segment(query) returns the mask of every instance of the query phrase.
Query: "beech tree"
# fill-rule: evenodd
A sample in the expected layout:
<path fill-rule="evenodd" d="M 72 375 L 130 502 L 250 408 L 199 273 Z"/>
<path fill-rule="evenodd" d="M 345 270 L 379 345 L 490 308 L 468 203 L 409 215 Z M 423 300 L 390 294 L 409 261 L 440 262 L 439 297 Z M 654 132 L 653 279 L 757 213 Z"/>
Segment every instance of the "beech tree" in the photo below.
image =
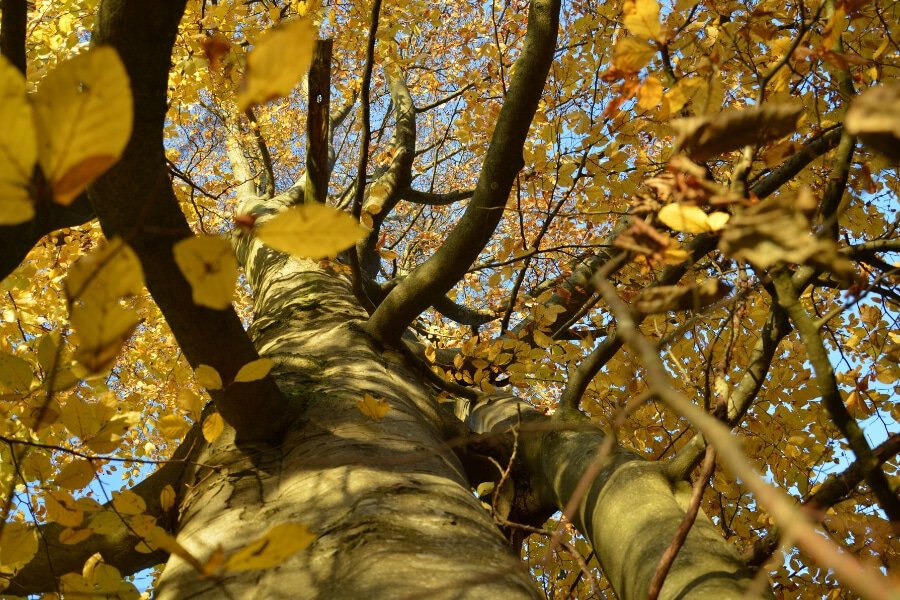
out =
<path fill-rule="evenodd" d="M 150 569 L 151 592 L 157 598 L 557 598 L 897 597 L 897 478 L 899 341 L 897 279 L 900 114 L 898 4 L 887 0 L 676 0 L 527 0 L 321 3 L 310 0 L 34 0 L 1 0 L 0 267 L 3 279 L 0 361 L 0 590 L 7 596 L 138 598 L 132 575 Z"/>

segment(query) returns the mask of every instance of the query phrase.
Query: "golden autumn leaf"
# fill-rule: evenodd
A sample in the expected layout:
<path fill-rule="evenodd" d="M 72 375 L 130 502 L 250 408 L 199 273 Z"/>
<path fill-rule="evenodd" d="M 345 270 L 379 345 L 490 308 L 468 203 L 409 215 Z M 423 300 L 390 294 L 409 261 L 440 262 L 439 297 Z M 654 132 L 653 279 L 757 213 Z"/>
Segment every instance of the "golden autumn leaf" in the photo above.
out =
<path fill-rule="evenodd" d="M 296 256 L 317 259 L 334 257 L 340 252 L 348 248 L 369 233 L 347 213 L 324 204 L 310 203 L 290 208 L 280 213 L 272 219 L 262 224 L 256 231 L 260 240 L 274 249 Z"/>
<path fill-rule="evenodd" d="M 25 523 L 17 522 L 6 522 L 0 534 L 0 571 L 12 571 L 28 563 L 36 555 L 38 548 L 38 537 L 36 528 Z"/>
<path fill-rule="evenodd" d="M 176 399 L 178 407 L 187 412 L 190 417 L 195 421 L 199 418 L 203 405 L 203 399 L 197 394 L 190 390 L 180 390 Z"/>
<path fill-rule="evenodd" d="M 111 510 L 106 510 L 94 513 L 90 519 L 88 524 L 89 528 L 99 535 L 119 535 L 124 534 L 127 529 L 126 525 L 123 521 L 122 517 Z"/>
<path fill-rule="evenodd" d="M 238 273 L 238 264 L 230 243 L 220 236 L 202 235 L 184 239 L 173 245 L 173 252 L 176 264 L 192 288 L 192 297 L 195 304 L 219 310 L 230 307 L 234 294 Z"/>
<path fill-rule="evenodd" d="M 232 572 L 259 569 L 265 569 L 279 565 L 296 553 L 305 549 L 316 539 L 316 535 L 311 532 L 305 524 L 292 522 L 287 522 L 275 526 L 269 529 L 264 535 L 231 554 L 226 560 L 223 568 L 225 572 Z"/>
<path fill-rule="evenodd" d="M 160 548 L 165 550 L 171 554 L 179 557 L 192 566 L 197 572 L 202 572 L 202 566 L 198 559 L 185 549 L 174 537 L 158 526 L 153 526 L 146 534 L 145 541 L 139 544 L 136 548 L 137 552 L 148 553 Z"/>
<path fill-rule="evenodd" d="M 623 24 L 632 35 L 642 38 L 647 38 L 664 42 L 663 30 L 659 18 L 660 7 L 656 0 L 627 0 L 623 8 Z"/>
<path fill-rule="evenodd" d="M 317 32 L 312 18 L 300 18 L 277 26 L 265 32 L 256 43 L 247 58 L 247 71 L 242 90 L 238 95 L 237 101 L 239 108 L 243 111 L 255 105 L 289 94 L 309 69 L 311 65 L 316 41 Z"/>
<path fill-rule="evenodd" d="M 26 360 L 10 353 L 0 352 L 0 385 L 14 391 L 24 392 L 29 390 L 33 379 L 33 370 L 31 364 Z"/>
<path fill-rule="evenodd" d="M 168 439 L 179 439 L 183 438 L 192 425 L 180 415 L 169 414 L 160 418 L 157 423 L 157 428 L 164 437 Z"/>
<path fill-rule="evenodd" d="M 34 166 L 37 160 L 37 135 L 34 125 L 32 108 L 26 98 L 24 76 L 4 57 L 0 57 L 0 122 L 3 126 L 0 130 L 0 152 L 4 158 L 0 162 L 0 225 L 13 225 L 31 220 L 34 215 L 33 201 L 29 191 Z"/>
<path fill-rule="evenodd" d="M 107 421 L 94 436 L 85 441 L 86 445 L 94 451 L 98 453 L 108 453 L 113 451 L 118 448 L 122 441 L 127 430 L 137 424 L 140 420 L 140 413 L 133 411 L 129 411 L 123 413 L 117 414 Z"/>
<path fill-rule="evenodd" d="M 121 297 L 138 294 L 142 290 L 144 281 L 141 263 L 134 251 L 118 237 L 114 237 L 94 251 L 80 259 L 70 270 L 65 282 L 65 289 L 70 301 L 81 300 L 102 304 L 118 302 Z"/>
<path fill-rule="evenodd" d="M 163 511 L 169 511 L 175 506 L 176 494 L 174 488 L 167 483 L 160 492 L 160 505 Z"/>
<path fill-rule="evenodd" d="M 383 399 L 379 399 L 375 398 L 368 393 L 364 393 L 363 399 L 357 401 L 357 406 L 361 413 L 376 422 L 381 421 L 389 410 L 389 405 L 387 401 Z"/>
<path fill-rule="evenodd" d="M 215 390 L 222 389 L 223 385 L 221 377 L 216 369 L 208 365 L 199 365 L 195 371 L 195 379 L 198 384 L 208 390 Z"/>
<path fill-rule="evenodd" d="M 75 504 L 75 500 L 67 492 L 61 491 L 46 491 L 43 496 L 44 505 L 46 510 L 46 516 L 48 520 L 56 522 L 66 527 L 78 527 L 83 521 L 84 513 Z"/>
<path fill-rule="evenodd" d="M 95 473 L 94 468 L 91 461 L 85 459 L 77 458 L 63 467 L 59 475 L 55 478 L 54 483 L 64 489 L 71 491 L 79 490 L 85 487 L 93 480 Z"/>
<path fill-rule="evenodd" d="M 78 337 L 74 358 L 92 373 L 101 373 L 111 368 L 122 346 L 140 322 L 140 318 L 134 310 L 121 305 L 120 300 L 124 297 L 138 294 L 143 288 L 143 275 L 140 262 L 133 250 L 118 238 L 114 238 L 73 265 L 65 282 L 66 293 L 70 302 L 70 322 Z"/>
<path fill-rule="evenodd" d="M 66 545 L 76 545 L 89 538 L 94 533 L 92 529 L 88 528 L 81 529 L 69 528 L 65 528 L 60 534 L 58 539 L 59 543 Z"/>
<path fill-rule="evenodd" d="M 218 412 L 214 412 L 205 418 L 202 424 L 202 433 L 207 442 L 212 443 L 224 432 L 224 420 Z"/>
<path fill-rule="evenodd" d="M 699 207 L 687 204 L 673 203 L 665 206 L 658 213 L 659 220 L 671 229 L 676 231 L 693 234 L 714 232 L 722 229 L 729 219 L 729 214 L 720 212 L 708 214 Z"/>
<path fill-rule="evenodd" d="M 109 46 L 97 46 L 62 63 L 42 80 L 34 97 L 34 108 L 38 142 L 38 159 L 45 177 L 50 184 L 55 202 L 68 206 L 94 179 L 101 175 L 119 159 L 131 135 L 133 111 L 129 80 L 124 66 L 116 51 Z"/>
<path fill-rule="evenodd" d="M 646 42 L 632 37 L 626 37 L 619 40 L 614 50 L 613 61 L 614 66 L 625 72 L 634 73 L 638 71 L 648 64 L 656 53 L 656 50 Z"/>
<path fill-rule="evenodd" d="M 761 269 L 765 269 L 780 262 L 810 264 L 830 273 L 847 283 L 854 275 L 854 266 L 838 249 L 837 245 L 832 239 L 815 236 L 805 209 L 816 207 L 817 203 L 808 189 L 802 188 L 794 197 L 784 196 L 755 205 L 736 216 L 724 231 L 719 242 L 719 249 L 727 255 L 740 260 L 744 260 Z"/>
<path fill-rule="evenodd" d="M 126 515 L 138 515 L 143 514 L 146 510 L 146 504 L 144 500 L 135 493 L 129 490 L 113 493 L 112 502 L 113 507 L 119 514 Z"/>
<path fill-rule="evenodd" d="M 648 314 L 679 310 L 696 310 L 718 301 L 725 297 L 733 287 L 729 284 L 714 278 L 708 278 L 694 285 L 660 286 L 650 287 L 642 290 L 632 303 L 633 308 L 639 312 Z"/>
<path fill-rule="evenodd" d="M 80 304 L 73 307 L 71 312 L 70 321 L 78 336 L 76 347 L 75 359 L 92 373 L 100 373 L 112 368 L 120 349 L 141 320 L 134 311 L 116 304 L 101 306 L 92 303 L 86 305 Z"/>
<path fill-rule="evenodd" d="M 653 76 L 648 76 L 641 85 L 637 92 L 637 98 L 638 106 L 645 110 L 652 110 L 659 106 L 663 96 L 663 86 L 660 80 Z"/>
<path fill-rule="evenodd" d="M 271 359 L 265 358 L 260 358 L 242 366 L 236 375 L 234 381 L 237 382 L 250 382 L 262 379 L 267 376 L 274 363 Z"/>

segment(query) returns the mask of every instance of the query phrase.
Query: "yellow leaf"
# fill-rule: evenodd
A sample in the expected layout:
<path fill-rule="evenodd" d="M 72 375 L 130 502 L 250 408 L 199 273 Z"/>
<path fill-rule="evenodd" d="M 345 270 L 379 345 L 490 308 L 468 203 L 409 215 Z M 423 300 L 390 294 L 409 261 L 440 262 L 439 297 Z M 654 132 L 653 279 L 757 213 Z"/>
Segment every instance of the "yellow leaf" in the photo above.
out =
<path fill-rule="evenodd" d="M 83 365 L 92 373 L 101 373 L 112 367 L 120 349 L 135 328 L 141 321 L 136 312 L 116 304 L 101 306 L 93 304 L 73 306 L 70 321 L 78 336 L 79 341 L 76 345 L 75 359 Z"/>
<path fill-rule="evenodd" d="M 641 38 L 647 38 L 662 41 L 662 29 L 659 19 L 659 4 L 654 0 L 628 0 L 623 7 L 624 14 L 623 23 L 630 33 Z"/>
<path fill-rule="evenodd" d="M 36 529 L 24 523 L 16 522 L 6 522 L 0 534 L 0 570 L 4 572 L 18 568 L 28 563 L 36 555 L 38 548 L 38 539 Z"/>
<path fill-rule="evenodd" d="M 202 397 L 189 390 L 182 390 L 178 392 L 177 403 L 179 407 L 187 412 L 191 418 L 195 421 L 199 418 L 203 405 Z"/>
<path fill-rule="evenodd" d="M 14 391 L 25 392 L 29 390 L 33 379 L 33 373 L 31 364 L 27 361 L 15 355 L 4 352 L 0 352 L 0 385 Z"/>
<path fill-rule="evenodd" d="M 58 539 L 61 544 L 68 545 L 75 545 L 89 538 L 93 534 L 93 530 L 89 528 L 82 529 L 65 528 L 60 534 Z"/>
<path fill-rule="evenodd" d="M 91 183 L 119 159 L 131 135 L 133 115 L 129 80 L 124 66 L 115 50 L 107 46 L 97 46 L 61 64 L 43 79 L 34 98 L 35 119 L 37 128 L 39 162 L 43 172 L 52 189 L 55 201 L 67 206 Z"/>
<path fill-rule="evenodd" d="M 162 435 L 168 439 L 182 439 L 190 428 L 190 423 L 185 420 L 182 416 L 170 414 L 160 418 L 157 423 L 157 428 Z"/>
<path fill-rule="evenodd" d="M 76 459 L 64 467 L 53 483 L 67 490 L 72 491 L 80 490 L 89 484 L 94 478 L 95 472 L 91 462 L 85 459 Z"/>
<path fill-rule="evenodd" d="M 128 490 L 124 490 L 120 492 L 113 492 L 112 504 L 114 509 L 121 515 L 142 515 L 146 510 L 146 503 L 142 498 L 132 491 Z"/>
<path fill-rule="evenodd" d="M 365 392 L 363 399 L 357 401 L 358 408 L 362 414 L 377 422 L 382 420 L 389 410 L 389 406 L 388 402 L 382 399 L 377 399 Z"/>
<path fill-rule="evenodd" d="M 26 98 L 25 81 L 22 74 L 3 56 L 0 60 L 0 123 L 4 124 L 0 132 L 0 152 L 4 158 L 0 162 L 0 225 L 13 225 L 31 220 L 34 215 L 33 204 L 29 189 L 34 166 L 37 160 L 37 139 L 31 107 Z"/>
<path fill-rule="evenodd" d="M 102 303 L 117 303 L 120 297 L 139 294 L 142 290 L 144 281 L 141 264 L 135 252 L 119 238 L 115 237 L 107 243 L 82 258 L 69 270 L 69 274 L 65 281 L 65 289 L 70 301 L 80 300 Z"/>
<path fill-rule="evenodd" d="M 536 345 L 542 348 L 546 348 L 552 345 L 554 341 L 551 337 L 539 330 L 534 330 L 533 335 L 534 341 Z"/>
<path fill-rule="evenodd" d="M 615 48 L 613 59 L 614 66 L 623 71 L 633 73 L 638 71 L 650 62 L 657 51 L 646 42 L 632 37 L 626 37 L 619 40 Z"/>
<path fill-rule="evenodd" d="M 348 248 L 369 233 L 347 213 L 326 205 L 317 203 L 310 203 L 287 209 L 259 227 L 257 233 L 260 240 L 274 249 L 297 256 L 317 259 L 334 257 L 340 252 Z"/>
<path fill-rule="evenodd" d="M 71 304 L 70 321 L 80 340 L 76 345 L 75 358 L 93 373 L 99 373 L 111 368 L 120 349 L 140 320 L 136 312 L 132 309 L 123 307 L 119 302 L 122 297 L 139 293 L 143 287 L 143 277 L 140 263 L 134 252 L 117 237 L 80 260 L 71 269 L 64 285 Z"/>
<path fill-rule="evenodd" d="M 212 443 L 221 435 L 224 429 L 224 420 L 218 412 L 214 412 L 207 417 L 203 422 L 202 427 L 202 433 L 207 442 Z"/>
<path fill-rule="evenodd" d="M 225 572 L 230 572 L 268 568 L 279 565 L 296 553 L 308 547 L 316 538 L 315 534 L 311 533 L 305 524 L 288 522 L 274 526 L 262 536 L 229 556 L 224 566 Z"/>
<path fill-rule="evenodd" d="M 78 573 L 68 573 L 59 578 L 59 588 L 65 598 L 74 597 L 90 597 L 94 595 L 91 583 Z"/>
<path fill-rule="evenodd" d="M 173 246 L 173 252 L 176 263 L 192 288 L 192 298 L 195 304 L 218 310 L 226 309 L 231 306 L 238 274 L 238 265 L 230 243 L 220 236 L 207 235 L 188 238 L 180 241 Z"/>
<path fill-rule="evenodd" d="M 67 492 L 57 492 L 51 491 L 45 493 L 43 497 L 47 519 L 58 523 L 66 527 L 78 527 L 82 522 L 84 513 L 76 507 L 74 499 Z"/>
<path fill-rule="evenodd" d="M 208 365 L 201 364 L 195 371 L 195 378 L 197 383 L 208 390 L 215 390 L 222 389 L 223 383 L 220 375 L 214 368 Z"/>
<path fill-rule="evenodd" d="M 721 231 L 730 219 L 730 214 L 719 211 L 717 211 L 708 215 L 708 224 L 711 232 Z"/>
<path fill-rule="evenodd" d="M 676 231 L 696 234 L 713 231 L 709 216 L 701 208 L 692 205 L 677 203 L 673 203 L 665 206 L 659 211 L 658 216 L 659 220 L 670 228 Z M 716 221 L 717 225 L 721 219 L 717 217 Z"/>
<path fill-rule="evenodd" d="M 642 84 L 637 93 L 637 98 L 638 106 L 644 110 L 651 110 L 656 108 L 661 102 L 663 94 L 663 87 L 661 81 L 655 77 L 649 76 Z"/>
<path fill-rule="evenodd" d="M 113 536 L 122 535 L 126 532 L 126 526 L 121 517 L 111 510 L 105 510 L 96 513 L 90 518 L 89 526 L 93 531 L 99 535 Z"/>
<path fill-rule="evenodd" d="M 235 377 L 234 382 L 250 382 L 262 379 L 267 376 L 273 365 L 273 360 L 266 358 L 260 358 L 242 366 Z"/>
<path fill-rule="evenodd" d="M 244 82 L 244 88 L 238 95 L 237 101 L 239 108 L 243 111 L 254 105 L 289 94 L 309 69 L 312 61 L 316 40 L 317 32 L 312 18 L 302 18 L 282 24 L 265 32 L 256 43 L 247 60 L 247 72 Z"/>
<path fill-rule="evenodd" d="M 176 495 L 174 488 L 168 484 L 160 491 L 160 503 L 162 510 L 168 512 L 175 506 Z"/>
<path fill-rule="evenodd" d="M 108 453 L 114 451 L 121 443 L 124 437 L 125 432 L 140 421 L 141 417 L 140 413 L 133 411 L 129 411 L 114 416 L 106 422 L 94 436 L 84 442 L 94 451 L 100 453 Z"/>

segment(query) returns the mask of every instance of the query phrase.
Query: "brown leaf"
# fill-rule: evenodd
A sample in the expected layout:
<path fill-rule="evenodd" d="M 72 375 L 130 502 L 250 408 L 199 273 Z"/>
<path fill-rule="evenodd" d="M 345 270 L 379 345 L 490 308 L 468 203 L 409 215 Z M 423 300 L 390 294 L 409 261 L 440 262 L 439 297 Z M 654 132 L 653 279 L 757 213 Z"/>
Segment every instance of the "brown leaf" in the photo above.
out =
<path fill-rule="evenodd" d="M 709 278 L 698 284 L 690 286 L 661 286 L 644 289 L 633 302 L 633 308 L 638 311 L 647 314 L 664 312 L 674 310 L 696 310 L 724 298 L 733 289 L 731 285 L 713 278 Z"/>
<path fill-rule="evenodd" d="M 850 282 L 855 272 L 849 260 L 838 252 L 837 244 L 831 239 L 817 237 L 813 234 L 808 217 L 810 206 L 814 200 L 811 194 L 802 191 L 793 198 L 780 198 L 761 203 L 732 218 L 720 238 L 719 249 L 731 257 L 748 262 L 759 269 L 766 269 L 780 262 L 806 264 L 831 273 L 843 282 Z"/>
<path fill-rule="evenodd" d="M 614 241 L 613 246 L 652 257 L 657 260 L 661 259 L 664 251 L 670 244 L 671 240 L 668 236 L 652 227 L 643 220 L 635 219 L 627 230 L 621 233 Z"/>
<path fill-rule="evenodd" d="M 201 41 L 201 46 L 209 64 L 211 70 L 217 71 L 221 68 L 223 58 L 230 52 L 231 45 L 228 39 L 222 33 L 218 33 L 208 36 Z"/>
<path fill-rule="evenodd" d="M 678 134 L 676 145 L 687 151 L 693 160 L 703 162 L 715 156 L 752 144 L 758 144 L 785 136 L 795 130 L 802 109 L 799 105 L 770 103 L 760 106 L 728 110 L 712 115 L 673 120 L 672 124 Z"/>
<path fill-rule="evenodd" d="M 846 114 L 845 121 L 846 132 L 857 135 L 864 143 L 896 163 L 900 161 L 900 84 L 895 83 L 880 85 L 865 91 L 853 100 Z"/>

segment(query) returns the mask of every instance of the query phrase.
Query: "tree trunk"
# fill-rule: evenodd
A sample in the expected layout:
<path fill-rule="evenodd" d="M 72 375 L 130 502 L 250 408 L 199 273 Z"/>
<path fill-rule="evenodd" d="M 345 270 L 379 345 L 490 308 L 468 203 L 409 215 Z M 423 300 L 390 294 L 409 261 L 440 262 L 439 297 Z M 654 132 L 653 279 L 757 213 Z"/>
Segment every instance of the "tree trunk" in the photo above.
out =
<path fill-rule="evenodd" d="M 190 492 L 182 505 L 177 539 L 202 562 L 218 548 L 237 549 L 282 521 L 302 522 L 319 535 L 313 544 L 276 569 L 230 574 L 222 581 L 202 580 L 184 560 L 172 556 L 157 587 L 159 598 L 220 597 L 225 589 L 234 597 L 299 598 L 509 598 L 538 596 L 531 578 L 487 511 L 470 491 L 474 485 L 448 441 L 459 440 L 460 426 L 440 405 L 435 391 L 401 353 L 379 347 L 357 325 L 366 315 L 357 305 L 345 280 L 310 261 L 296 260 L 268 249 L 254 239 L 243 237 L 235 243 L 254 292 L 256 318 L 250 331 L 260 353 L 276 361 L 275 376 L 285 394 L 302 405 L 302 413 L 281 447 L 235 445 L 226 433 L 198 459 Z M 658 466 L 616 449 L 579 508 L 575 523 L 593 541 L 604 570 L 621 598 L 645 598 L 657 563 L 685 513 L 688 485 L 671 485 Z M 564 507 L 604 438 L 599 431 L 558 423 L 542 433 L 520 435 L 527 482 L 518 477 L 517 494 L 530 489 L 532 515 Z M 751 576 L 707 518 L 695 524 L 659 598 L 742 598 Z M 523 411 L 519 400 L 493 401 L 472 406 L 468 423 L 474 430 L 502 436 Z M 366 394 L 388 401 L 389 410 L 380 422 L 364 415 L 356 404 Z M 541 426 L 551 421 L 531 410 L 524 421 Z M 261 205 L 242 208 L 261 214 Z"/>
<path fill-rule="evenodd" d="M 459 459 L 444 440 L 457 433 L 431 390 L 407 364 L 401 354 L 376 347 L 355 323 L 367 315 L 356 305 L 346 281 L 319 269 L 314 262 L 291 259 L 245 237 L 236 244 L 254 293 L 256 319 L 250 331 L 260 353 L 276 361 L 275 376 L 285 394 L 302 405 L 302 414 L 280 447 L 239 447 L 225 434 L 200 458 L 193 488 L 183 504 L 177 539 L 201 561 L 217 548 L 236 549 L 282 521 L 305 523 L 319 536 L 312 545 L 275 570 L 229 575 L 222 583 L 233 597 L 376 598 L 436 598 L 537 597 L 528 573 L 472 492 Z M 222 597 L 220 585 L 200 579 L 188 563 L 172 556 L 158 585 L 159 598 Z M 389 411 L 379 422 L 364 416 L 356 404 L 366 394 L 389 402 Z"/>

